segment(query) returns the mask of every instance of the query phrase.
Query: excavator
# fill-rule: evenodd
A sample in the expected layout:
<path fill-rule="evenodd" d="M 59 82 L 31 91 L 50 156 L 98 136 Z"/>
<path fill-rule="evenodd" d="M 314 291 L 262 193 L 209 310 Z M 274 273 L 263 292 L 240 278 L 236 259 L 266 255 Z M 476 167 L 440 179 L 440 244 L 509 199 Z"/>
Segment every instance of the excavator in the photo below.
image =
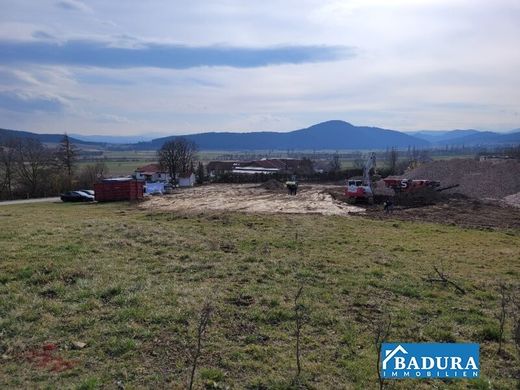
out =
<path fill-rule="evenodd" d="M 376 170 L 376 157 L 375 153 L 371 153 L 369 157 L 365 163 L 363 169 L 363 176 L 362 180 L 351 178 L 347 180 L 347 186 L 345 190 L 345 195 L 349 200 L 354 202 L 361 201 L 366 201 L 370 204 L 374 204 L 374 196 L 372 188 L 371 178 L 370 173 L 372 169 Z"/>

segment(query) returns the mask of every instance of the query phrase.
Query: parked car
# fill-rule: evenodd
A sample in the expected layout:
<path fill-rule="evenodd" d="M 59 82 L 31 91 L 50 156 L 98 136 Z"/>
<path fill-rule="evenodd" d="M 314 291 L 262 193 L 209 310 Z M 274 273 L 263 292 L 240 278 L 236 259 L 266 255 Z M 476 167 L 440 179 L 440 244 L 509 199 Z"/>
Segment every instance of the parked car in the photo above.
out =
<path fill-rule="evenodd" d="M 95 194 L 94 190 L 84 189 L 79 190 L 77 191 L 83 192 L 92 196 L 96 195 Z"/>
<path fill-rule="evenodd" d="M 80 191 L 70 191 L 61 195 L 60 197 L 63 202 L 89 202 L 94 201 L 94 196 L 84 192 Z"/>

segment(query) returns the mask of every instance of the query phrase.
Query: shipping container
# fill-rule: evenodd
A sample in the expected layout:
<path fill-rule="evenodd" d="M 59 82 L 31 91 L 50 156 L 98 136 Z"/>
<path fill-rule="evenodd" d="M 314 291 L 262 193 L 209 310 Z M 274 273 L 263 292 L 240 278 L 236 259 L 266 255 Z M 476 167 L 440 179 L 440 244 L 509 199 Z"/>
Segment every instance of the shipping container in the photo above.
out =
<path fill-rule="evenodd" d="M 106 179 L 94 185 L 95 193 L 95 200 L 99 202 L 111 201 L 140 200 L 143 198 L 143 191 L 144 183 L 145 182 L 129 178 L 118 178 L 114 179 Z"/>

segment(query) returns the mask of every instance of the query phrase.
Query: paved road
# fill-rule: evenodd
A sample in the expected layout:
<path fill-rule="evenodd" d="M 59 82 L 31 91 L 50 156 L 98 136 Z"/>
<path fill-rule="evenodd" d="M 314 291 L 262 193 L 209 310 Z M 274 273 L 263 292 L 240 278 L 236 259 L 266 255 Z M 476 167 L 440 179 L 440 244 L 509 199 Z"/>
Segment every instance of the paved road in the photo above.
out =
<path fill-rule="evenodd" d="M 36 203 L 51 202 L 55 202 L 60 201 L 60 197 L 48 197 L 46 198 L 25 199 L 20 200 L 6 201 L 2 201 L 0 202 L 0 206 L 5 205 L 10 205 L 25 204 Z"/>

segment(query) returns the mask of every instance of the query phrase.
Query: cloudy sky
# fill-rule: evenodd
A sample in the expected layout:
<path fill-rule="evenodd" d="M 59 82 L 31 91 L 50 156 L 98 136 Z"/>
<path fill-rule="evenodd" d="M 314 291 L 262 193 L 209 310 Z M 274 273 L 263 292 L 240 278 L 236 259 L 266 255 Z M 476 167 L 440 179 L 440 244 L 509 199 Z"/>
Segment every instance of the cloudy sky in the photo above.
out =
<path fill-rule="evenodd" d="M 181 134 L 205 131 L 293 130 L 331 119 L 341 119 L 357 124 L 404 130 L 470 128 L 506 130 L 520 127 L 520 0 L 263 0 L 119 1 L 97 0 L 0 0 L 0 127 L 45 132 L 128 135 L 141 134 Z"/>

